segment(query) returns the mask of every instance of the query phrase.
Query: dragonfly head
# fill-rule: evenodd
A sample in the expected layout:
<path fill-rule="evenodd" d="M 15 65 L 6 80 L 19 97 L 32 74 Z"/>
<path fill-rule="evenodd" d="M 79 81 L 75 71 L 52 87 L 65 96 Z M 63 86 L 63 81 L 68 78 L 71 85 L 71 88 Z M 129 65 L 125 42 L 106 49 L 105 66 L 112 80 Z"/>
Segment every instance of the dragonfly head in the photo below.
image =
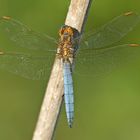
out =
<path fill-rule="evenodd" d="M 72 36 L 73 38 L 74 33 L 73 28 L 69 26 L 65 25 L 64 26 L 63 25 L 59 31 L 59 34 L 61 38 L 61 40 L 66 41 L 71 41 Z"/>
<path fill-rule="evenodd" d="M 65 42 L 69 41 L 68 42 L 72 41 L 72 39 L 76 37 L 79 33 L 76 29 L 70 26 L 66 25 L 64 25 L 64 27 L 63 25 L 59 31 L 59 34 L 62 42 L 63 41 L 67 41 Z"/>

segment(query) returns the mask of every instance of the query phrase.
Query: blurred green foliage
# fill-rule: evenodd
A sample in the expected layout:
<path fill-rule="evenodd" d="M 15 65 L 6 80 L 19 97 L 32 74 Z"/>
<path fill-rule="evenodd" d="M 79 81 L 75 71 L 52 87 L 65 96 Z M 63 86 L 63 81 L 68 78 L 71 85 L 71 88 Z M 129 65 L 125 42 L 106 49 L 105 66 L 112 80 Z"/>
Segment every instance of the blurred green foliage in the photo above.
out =
<path fill-rule="evenodd" d="M 72 130 L 68 127 L 65 114 L 64 107 L 62 108 L 54 139 L 57 140 L 140 140 L 140 134 L 140 85 L 139 87 L 140 80 L 140 59 L 136 59 L 136 60 L 117 69 L 110 74 L 98 80 L 87 77 L 82 77 L 74 75 L 75 95 L 75 120 Z M 42 81 L 36 81 L 28 80 L 10 73 L 0 70 L 0 140 L 31 140 L 32 135 L 42 101 L 46 84 Z M 26 1 L 16 0 L 0 0 L 0 16 L 8 15 L 23 22 L 36 31 L 45 33 L 56 38 L 59 36 L 57 34 L 59 29 L 64 23 L 69 4 L 69 0 L 61 0 L 57 1 L 47 0 L 30 0 Z M 116 1 L 110 0 L 95 0 L 92 4 L 85 28 L 85 31 L 99 27 L 116 16 L 127 11 L 136 11 L 140 14 L 140 1 L 127 0 L 120 0 Z M 140 43 L 140 24 L 119 43 L 127 42 L 131 43 Z"/>

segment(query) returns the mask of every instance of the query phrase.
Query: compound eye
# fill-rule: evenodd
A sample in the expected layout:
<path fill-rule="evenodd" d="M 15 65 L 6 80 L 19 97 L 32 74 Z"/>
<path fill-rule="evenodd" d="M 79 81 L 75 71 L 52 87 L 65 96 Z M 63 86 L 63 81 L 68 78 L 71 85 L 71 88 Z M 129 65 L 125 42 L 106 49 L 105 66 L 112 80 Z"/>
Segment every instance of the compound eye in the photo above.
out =
<path fill-rule="evenodd" d="M 63 33 L 64 34 L 65 29 L 66 31 L 67 25 L 63 25 L 63 27 L 62 25 L 59 31 L 59 32 L 60 37 Z"/>
<path fill-rule="evenodd" d="M 64 28 L 61 28 L 59 31 L 59 35 L 61 36 L 64 32 Z"/>
<path fill-rule="evenodd" d="M 71 35 L 73 35 L 73 31 L 71 27 L 69 27 L 68 30 L 69 35 L 73 36 Z"/>

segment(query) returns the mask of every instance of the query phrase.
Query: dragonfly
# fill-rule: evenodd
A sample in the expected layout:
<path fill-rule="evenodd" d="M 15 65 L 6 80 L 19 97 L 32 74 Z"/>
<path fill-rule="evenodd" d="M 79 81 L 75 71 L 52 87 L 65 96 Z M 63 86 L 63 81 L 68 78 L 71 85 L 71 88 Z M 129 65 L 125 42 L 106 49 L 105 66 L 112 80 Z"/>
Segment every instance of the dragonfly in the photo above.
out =
<path fill-rule="evenodd" d="M 31 51 L 36 53 L 27 53 L 11 51 L 9 52 L 0 50 L 0 68 L 4 69 L 8 71 L 22 76 L 34 80 L 45 79 L 49 69 L 51 69 L 52 61 L 55 57 L 61 60 L 62 65 L 63 69 L 64 89 L 64 95 L 65 107 L 68 124 L 71 128 L 72 127 L 74 116 L 74 98 L 73 81 L 72 76 L 73 72 L 77 73 L 85 69 L 85 73 L 90 73 L 90 76 L 102 73 L 107 70 L 110 70 L 110 67 L 114 66 L 115 63 L 119 63 L 127 57 L 131 56 L 132 52 L 136 52 L 140 45 L 135 43 L 119 45 L 112 45 L 119 41 L 129 32 L 140 22 L 140 17 L 137 13 L 131 12 L 127 12 L 116 17 L 110 21 L 106 24 L 96 30 L 89 33 L 81 34 L 74 28 L 68 25 L 64 25 L 60 28 L 59 33 L 59 39 L 58 41 L 53 38 L 43 34 L 35 32 L 25 25 L 18 21 L 10 17 L 6 16 L 1 17 L 0 22 L 0 33 L 5 34 L 7 38 L 15 44 L 19 48 L 24 48 Z M 123 57 L 119 56 L 120 52 L 124 52 Z M 42 52 L 44 55 L 38 55 L 38 52 Z"/>

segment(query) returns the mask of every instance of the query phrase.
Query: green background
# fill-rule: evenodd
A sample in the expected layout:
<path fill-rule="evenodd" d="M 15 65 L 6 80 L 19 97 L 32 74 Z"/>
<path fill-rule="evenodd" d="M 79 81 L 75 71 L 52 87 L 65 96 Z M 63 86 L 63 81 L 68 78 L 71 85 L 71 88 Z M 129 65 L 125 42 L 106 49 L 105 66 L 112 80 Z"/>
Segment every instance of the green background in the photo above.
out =
<path fill-rule="evenodd" d="M 74 75 L 75 95 L 75 116 L 73 128 L 71 130 L 67 125 L 64 108 L 63 106 L 57 126 L 54 138 L 56 140 L 129 140 L 140 140 L 140 65 L 140 58 L 133 61 L 120 67 L 109 74 L 97 80 L 93 78 L 85 77 Z M 44 83 L 41 81 L 36 81 L 28 80 L 10 73 L 0 70 L 0 140 L 31 140 L 33 131 L 34 129 L 44 93 Z M 69 0 L 60 0 L 56 1 L 52 0 L 30 0 L 26 1 L 20 0 L 0 0 L 0 16 L 7 15 L 19 20 L 27 25 L 36 31 L 45 33 L 51 36 L 57 37 L 58 30 L 64 23 L 69 4 Z M 97 0 L 92 3 L 87 22 L 85 27 L 85 31 L 96 28 L 105 23 L 114 17 L 130 10 L 140 12 L 140 1 L 128 0 Z M 140 24 L 120 42 L 140 43 Z"/>

